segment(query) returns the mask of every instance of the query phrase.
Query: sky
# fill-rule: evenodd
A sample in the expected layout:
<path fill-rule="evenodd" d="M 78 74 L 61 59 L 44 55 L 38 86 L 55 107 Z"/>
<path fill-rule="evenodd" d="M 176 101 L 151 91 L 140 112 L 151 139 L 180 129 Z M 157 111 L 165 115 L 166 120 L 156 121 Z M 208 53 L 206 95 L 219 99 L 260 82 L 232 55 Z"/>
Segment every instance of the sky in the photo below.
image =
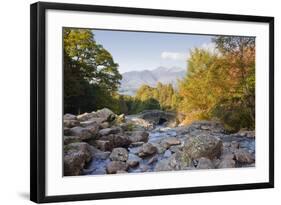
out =
<path fill-rule="evenodd" d="M 197 47 L 211 49 L 213 49 L 214 45 L 211 40 L 213 36 L 200 35 L 160 33 L 142 32 L 122 31 L 100 30 L 93 30 L 95 40 L 111 53 L 115 62 L 119 64 L 119 72 L 121 73 L 139 70 L 152 70 L 161 66 L 170 68 L 171 67 L 180 67 L 186 70 L 187 66 L 187 60 L 191 48 Z"/>

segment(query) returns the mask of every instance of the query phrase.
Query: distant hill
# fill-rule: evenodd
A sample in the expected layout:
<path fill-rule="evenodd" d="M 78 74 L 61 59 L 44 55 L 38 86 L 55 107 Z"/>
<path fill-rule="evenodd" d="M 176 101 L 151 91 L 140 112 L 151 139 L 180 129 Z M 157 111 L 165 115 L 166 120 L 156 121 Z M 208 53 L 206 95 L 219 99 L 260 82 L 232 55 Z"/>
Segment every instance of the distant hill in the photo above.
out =
<path fill-rule="evenodd" d="M 134 71 L 126 72 L 122 74 L 123 78 L 121 81 L 121 85 L 119 89 L 119 93 L 122 94 L 129 95 L 133 96 L 141 85 L 146 84 L 153 87 L 157 85 L 158 81 L 159 82 L 166 84 L 170 83 L 174 86 L 176 86 L 177 82 L 178 79 L 182 79 L 185 75 L 186 73 L 186 69 L 181 68 L 177 67 L 165 68 L 167 67 L 159 67 L 153 70 Z"/>

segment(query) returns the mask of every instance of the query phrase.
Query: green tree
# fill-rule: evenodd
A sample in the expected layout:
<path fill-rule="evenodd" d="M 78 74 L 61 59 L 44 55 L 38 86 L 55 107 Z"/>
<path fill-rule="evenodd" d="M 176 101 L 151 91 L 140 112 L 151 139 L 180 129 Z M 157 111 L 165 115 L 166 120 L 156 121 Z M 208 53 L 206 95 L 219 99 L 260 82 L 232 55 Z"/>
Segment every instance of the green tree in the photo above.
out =
<path fill-rule="evenodd" d="M 64 96 L 65 112 L 79 113 L 82 111 L 87 111 L 97 109 L 98 107 L 105 106 L 109 103 L 110 105 L 110 100 L 116 91 L 120 83 L 122 77 L 118 71 L 118 64 L 115 63 L 110 53 L 95 41 L 93 31 L 89 29 L 83 29 L 63 28 L 64 46 L 64 89 L 65 91 Z"/>

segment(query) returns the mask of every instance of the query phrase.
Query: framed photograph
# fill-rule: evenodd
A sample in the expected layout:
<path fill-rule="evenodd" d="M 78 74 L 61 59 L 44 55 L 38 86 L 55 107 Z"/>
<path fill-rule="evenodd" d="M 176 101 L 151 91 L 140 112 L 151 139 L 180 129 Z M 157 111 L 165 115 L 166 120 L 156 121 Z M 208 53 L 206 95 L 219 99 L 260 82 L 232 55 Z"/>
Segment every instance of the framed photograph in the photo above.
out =
<path fill-rule="evenodd" d="M 274 17 L 222 14 L 166 10 L 39 2 L 31 5 L 31 142 L 30 199 L 37 203 L 50 202 L 102 199 L 234 190 L 274 188 Z"/>

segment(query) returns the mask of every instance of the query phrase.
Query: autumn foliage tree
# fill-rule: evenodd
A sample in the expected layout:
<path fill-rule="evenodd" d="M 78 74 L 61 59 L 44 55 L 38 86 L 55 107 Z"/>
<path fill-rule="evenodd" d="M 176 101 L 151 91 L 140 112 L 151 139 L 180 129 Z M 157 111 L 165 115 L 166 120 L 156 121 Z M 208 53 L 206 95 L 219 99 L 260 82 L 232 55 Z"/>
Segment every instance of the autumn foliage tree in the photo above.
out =
<path fill-rule="evenodd" d="M 213 39 L 217 48 L 216 52 L 212 52 L 202 49 L 195 49 L 191 52 L 191 56 L 188 61 L 188 73 L 184 80 L 181 81 L 179 87 L 179 94 L 182 99 L 179 104 L 179 111 L 185 113 L 186 116 L 185 123 L 189 123 L 195 120 L 208 119 L 214 119 L 222 121 L 229 131 L 236 131 L 242 128 L 254 128 L 255 116 L 255 40 L 251 37 L 227 37 L 221 36 Z"/>

